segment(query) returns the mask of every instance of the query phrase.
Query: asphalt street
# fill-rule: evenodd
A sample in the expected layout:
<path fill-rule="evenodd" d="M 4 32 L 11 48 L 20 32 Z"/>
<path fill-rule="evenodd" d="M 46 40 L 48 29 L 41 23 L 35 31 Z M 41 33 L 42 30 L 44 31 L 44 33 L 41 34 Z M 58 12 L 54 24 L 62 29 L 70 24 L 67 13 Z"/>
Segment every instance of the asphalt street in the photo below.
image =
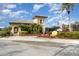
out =
<path fill-rule="evenodd" d="M 77 44 L 75 45 L 67 43 L 63 43 L 49 42 L 41 42 L 27 41 L 16 41 L 4 40 L 0 40 L 0 56 L 79 56 L 79 45 Z"/>

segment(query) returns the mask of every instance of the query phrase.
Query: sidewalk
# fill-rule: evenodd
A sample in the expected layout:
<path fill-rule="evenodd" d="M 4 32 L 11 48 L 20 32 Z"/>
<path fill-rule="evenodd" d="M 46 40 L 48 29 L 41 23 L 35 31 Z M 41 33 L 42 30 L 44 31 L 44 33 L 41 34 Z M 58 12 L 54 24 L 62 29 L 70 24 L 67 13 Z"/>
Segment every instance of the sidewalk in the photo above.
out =
<path fill-rule="evenodd" d="M 53 39 L 48 38 L 44 38 L 33 36 L 10 36 L 12 37 L 8 37 L 0 38 L 0 40 L 10 40 L 14 41 L 12 40 L 16 41 L 14 40 L 18 41 L 16 40 L 21 41 L 31 41 L 44 42 L 51 42 L 62 43 L 66 43 L 75 44 L 79 44 L 79 40 L 75 39 L 59 39 L 51 38 Z"/>

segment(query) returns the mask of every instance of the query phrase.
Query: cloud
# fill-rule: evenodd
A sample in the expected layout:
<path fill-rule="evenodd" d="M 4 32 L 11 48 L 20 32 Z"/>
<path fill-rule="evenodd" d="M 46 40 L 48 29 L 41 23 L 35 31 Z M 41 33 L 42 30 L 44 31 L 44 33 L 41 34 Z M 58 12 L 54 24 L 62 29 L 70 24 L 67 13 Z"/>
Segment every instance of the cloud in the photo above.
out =
<path fill-rule="evenodd" d="M 55 11 L 52 13 L 59 14 L 62 12 L 60 11 Z"/>
<path fill-rule="evenodd" d="M 4 4 L 4 8 L 11 9 L 12 8 L 16 8 L 16 4 Z"/>
<path fill-rule="evenodd" d="M 42 4 L 34 4 L 33 6 L 33 10 L 32 11 L 34 12 L 38 11 L 43 7 L 49 7 L 49 8 L 48 12 L 51 13 L 51 12 L 56 14 L 60 13 L 60 8 L 61 4 L 51 3 L 46 3 Z"/>
<path fill-rule="evenodd" d="M 54 4 L 49 4 L 47 5 L 51 8 L 48 10 L 49 12 L 58 11 L 60 8 L 60 4 L 52 3 Z"/>
<path fill-rule="evenodd" d="M 56 10 L 52 12 L 55 14 L 59 14 L 66 15 L 67 13 L 67 11 L 65 9 L 62 13 L 61 10 Z"/>
<path fill-rule="evenodd" d="M 42 4 L 34 4 L 33 8 L 33 12 L 36 11 L 37 11 L 43 7 L 45 6 Z"/>
<path fill-rule="evenodd" d="M 2 12 L 2 14 L 1 18 L 2 16 L 1 20 L 2 19 L 4 18 L 2 17 L 3 15 L 5 19 L 5 17 L 11 18 L 15 18 L 13 19 L 18 18 L 22 18 L 31 13 L 29 13 L 29 12 L 25 10 L 21 10 L 13 11 L 9 9 L 3 9 Z"/>
<path fill-rule="evenodd" d="M 72 17 L 70 22 L 69 20 L 68 16 L 64 16 L 62 20 L 61 16 L 62 18 L 61 14 L 59 15 L 51 17 L 53 16 L 51 16 L 48 18 L 45 24 L 48 26 L 58 25 L 59 24 L 60 25 L 62 24 L 60 23 L 68 25 L 71 21 L 71 23 L 72 23 L 76 22 L 75 21 Z M 58 24 L 57 24 L 57 23 L 58 23 Z"/>
<path fill-rule="evenodd" d="M 53 17 L 49 17 L 47 22 L 45 23 L 49 23 L 54 21 L 60 18 L 58 17 L 60 16 L 55 16 Z"/>
<path fill-rule="evenodd" d="M 62 21 L 62 24 L 64 24 L 68 25 L 70 23 L 74 23 L 75 21 L 75 19 L 71 18 L 71 20 L 69 20 L 69 17 L 65 16 L 64 15 L 63 20 L 59 20 L 60 25 Z"/>
<path fill-rule="evenodd" d="M 7 18 L 3 16 L 0 16 L 0 22 L 4 21 L 2 20 L 5 19 Z"/>
<path fill-rule="evenodd" d="M 62 13 L 63 15 L 67 14 L 67 11 L 65 9 Z"/>
<path fill-rule="evenodd" d="M 59 16 L 55 16 L 53 17 L 48 18 L 48 21 L 45 23 L 46 27 L 50 27 L 55 26 L 60 23 L 57 21 L 60 19 Z"/>
<path fill-rule="evenodd" d="M 19 10 L 15 12 L 11 12 L 10 15 L 12 17 L 17 17 L 24 14 L 25 15 L 30 13 L 28 12 L 23 10 Z"/>
<path fill-rule="evenodd" d="M 52 23 L 55 22 L 57 23 L 58 21 L 59 25 L 61 21 L 63 24 L 68 24 L 69 23 L 69 19 L 67 15 L 65 15 L 66 13 L 65 9 L 61 15 L 61 11 L 56 11 L 52 13 L 56 14 L 57 15 L 52 17 L 52 15 L 49 17 L 47 22 L 45 23 L 49 23 L 48 24 L 52 22 Z M 63 15 L 62 16 L 62 14 L 63 14 Z"/>
<path fill-rule="evenodd" d="M 7 9 L 3 9 L 2 12 L 3 13 L 7 14 L 11 13 L 11 10 Z"/>

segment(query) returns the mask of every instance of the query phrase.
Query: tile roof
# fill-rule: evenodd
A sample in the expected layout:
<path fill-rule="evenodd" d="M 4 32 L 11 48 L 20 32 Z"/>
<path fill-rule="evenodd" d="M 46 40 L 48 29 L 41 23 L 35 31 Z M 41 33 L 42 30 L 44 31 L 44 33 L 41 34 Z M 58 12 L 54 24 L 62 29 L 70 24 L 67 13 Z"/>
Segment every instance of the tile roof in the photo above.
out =
<path fill-rule="evenodd" d="M 48 18 L 45 16 L 34 16 L 33 19 L 36 18 Z"/>
<path fill-rule="evenodd" d="M 10 24 L 15 23 L 33 23 L 33 21 L 31 20 L 17 20 L 15 21 L 11 21 Z"/>

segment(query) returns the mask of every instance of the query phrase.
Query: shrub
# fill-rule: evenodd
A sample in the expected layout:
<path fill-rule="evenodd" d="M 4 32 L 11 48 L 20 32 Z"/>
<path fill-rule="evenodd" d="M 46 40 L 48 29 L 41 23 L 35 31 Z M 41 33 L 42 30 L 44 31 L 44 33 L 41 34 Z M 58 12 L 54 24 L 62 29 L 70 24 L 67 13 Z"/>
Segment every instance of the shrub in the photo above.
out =
<path fill-rule="evenodd" d="M 21 31 L 28 31 L 29 34 L 38 34 L 42 33 L 42 26 L 37 24 L 31 24 L 29 25 L 22 25 L 18 26 L 21 28 Z"/>
<path fill-rule="evenodd" d="M 59 38 L 63 38 L 74 39 L 79 39 L 79 32 L 73 31 L 75 32 L 58 32 L 58 36 Z"/>
<path fill-rule="evenodd" d="M 27 35 L 28 33 L 28 31 L 22 31 L 21 30 L 20 35 Z"/>
<path fill-rule="evenodd" d="M 0 37 L 4 37 L 5 35 L 6 34 L 2 31 L 0 31 Z"/>
<path fill-rule="evenodd" d="M 0 37 L 3 37 L 10 36 L 10 32 L 5 31 L 1 31 L 0 33 Z"/>
<path fill-rule="evenodd" d="M 11 27 L 8 27 L 0 31 L 0 37 L 4 37 L 12 35 L 11 34 L 10 30 L 11 32 Z"/>

